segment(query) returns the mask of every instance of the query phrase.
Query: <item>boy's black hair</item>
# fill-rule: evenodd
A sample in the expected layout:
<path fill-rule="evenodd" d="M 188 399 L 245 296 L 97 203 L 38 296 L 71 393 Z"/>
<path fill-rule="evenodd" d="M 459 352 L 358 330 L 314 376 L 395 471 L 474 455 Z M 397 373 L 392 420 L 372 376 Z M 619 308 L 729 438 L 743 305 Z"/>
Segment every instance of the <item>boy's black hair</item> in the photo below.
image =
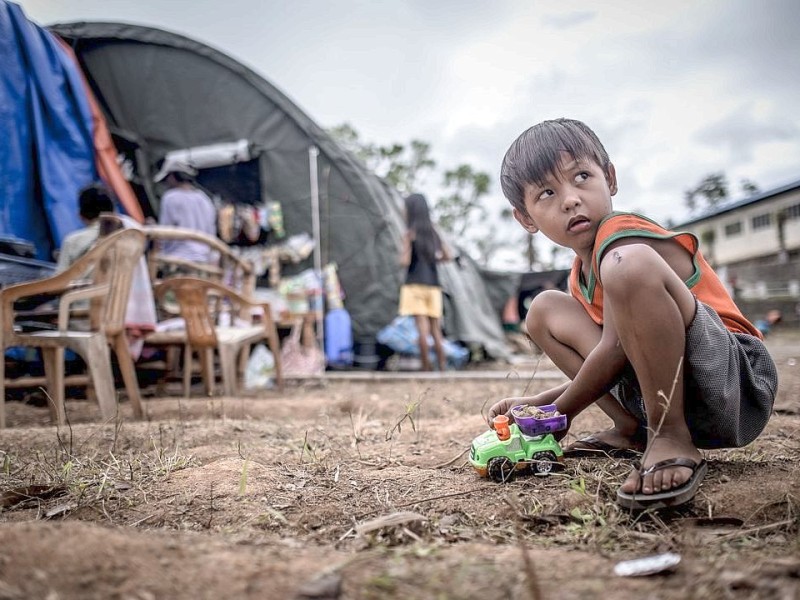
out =
<path fill-rule="evenodd" d="M 501 168 L 500 179 L 503 192 L 514 208 L 526 215 L 525 201 L 525 186 L 530 185 L 542 185 L 547 176 L 557 171 L 561 152 L 566 152 L 576 159 L 593 159 L 605 172 L 610 164 L 609 155 L 595 133 L 581 121 L 563 118 L 544 121 L 528 129 L 517 138 L 505 154 Z"/>
<path fill-rule="evenodd" d="M 79 212 L 80 216 L 89 221 L 94 221 L 103 212 L 114 212 L 114 204 L 111 196 L 106 187 L 102 184 L 94 183 L 82 189 L 79 195 Z"/>

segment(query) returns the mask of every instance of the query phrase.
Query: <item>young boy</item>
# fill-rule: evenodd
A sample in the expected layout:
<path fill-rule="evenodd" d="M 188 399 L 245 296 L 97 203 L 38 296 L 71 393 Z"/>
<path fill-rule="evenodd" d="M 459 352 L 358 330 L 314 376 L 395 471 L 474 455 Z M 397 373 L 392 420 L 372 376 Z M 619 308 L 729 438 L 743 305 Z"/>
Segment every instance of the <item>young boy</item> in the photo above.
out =
<path fill-rule="evenodd" d="M 617 492 L 618 503 L 627 508 L 657 508 L 682 504 L 692 499 L 708 468 L 698 448 L 740 447 L 749 443 L 764 429 L 771 412 L 777 385 L 777 372 L 756 328 L 744 318 L 699 250 L 695 235 L 668 231 L 643 216 L 613 212 L 611 198 L 617 191 L 616 171 L 598 137 L 582 122 L 566 119 L 543 122 L 525 131 L 506 152 L 501 170 L 502 189 L 512 206 L 515 219 L 530 233 L 542 232 L 550 240 L 575 252 L 569 295 L 553 290 L 538 295 L 531 306 L 525 322 L 529 335 L 572 381 L 532 397 L 503 399 L 490 409 L 490 419 L 518 404 L 541 405 L 555 403 L 571 424 L 577 415 L 595 401 L 612 420 L 614 427 L 572 445 L 578 449 L 602 448 L 607 451 L 641 450 L 646 439 L 647 451 L 641 469 L 632 472 Z"/>

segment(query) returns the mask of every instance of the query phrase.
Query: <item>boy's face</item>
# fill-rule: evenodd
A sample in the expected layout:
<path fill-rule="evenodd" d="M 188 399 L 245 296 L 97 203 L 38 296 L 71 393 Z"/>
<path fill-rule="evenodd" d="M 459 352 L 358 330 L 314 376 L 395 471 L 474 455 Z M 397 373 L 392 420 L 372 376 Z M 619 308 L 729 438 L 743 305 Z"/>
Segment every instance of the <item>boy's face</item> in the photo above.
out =
<path fill-rule="evenodd" d="M 542 186 L 530 184 L 525 188 L 525 215 L 517 209 L 513 210 L 514 217 L 530 233 L 541 232 L 556 244 L 573 249 L 582 259 L 587 260 L 591 255 L 596 232 L 602 219 L 612 211 L 611 197 L 617 193 L 615 169 L 610 163 L 607 172 L 591 159 L 576 160 L 569 154 L 562 151 L 557 171 L 548 175 Z"/>

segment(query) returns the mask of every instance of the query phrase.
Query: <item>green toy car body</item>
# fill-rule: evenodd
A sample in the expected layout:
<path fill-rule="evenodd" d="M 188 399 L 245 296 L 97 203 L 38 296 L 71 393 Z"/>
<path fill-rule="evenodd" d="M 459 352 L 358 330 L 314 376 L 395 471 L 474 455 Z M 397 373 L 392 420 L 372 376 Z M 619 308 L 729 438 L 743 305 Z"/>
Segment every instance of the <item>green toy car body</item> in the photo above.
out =
<path fill-rule="evenodd" d="M 476 437 L 472 443 L 469 458 L 471 464 L 480 476 L 490 478 L 498 482 L 506 482 L 513 478 L 516 471 L 531 468 L 535 473 L 544 475 L 549 474 L 555 464 L 563 461 L 563 451 L 559 443 L 551 433 L 535 436 L 529 436 L 521 433 L 517 424 L 510 424 L 510 437 L 506 440 L 499 439 L 496 431 L 491 429 Z"/>

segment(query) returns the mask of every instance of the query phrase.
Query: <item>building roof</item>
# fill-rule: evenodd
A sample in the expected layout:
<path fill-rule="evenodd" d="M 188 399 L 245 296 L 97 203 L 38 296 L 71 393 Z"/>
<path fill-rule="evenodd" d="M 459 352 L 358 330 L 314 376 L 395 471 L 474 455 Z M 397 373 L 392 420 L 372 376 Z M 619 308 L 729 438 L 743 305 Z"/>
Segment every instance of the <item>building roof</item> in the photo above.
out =
<path fill-rule="evenodd" d="M 677 225 L 678 228 L 695 224 L 721 215 L 738 209 L 796 189 L 800 190 L 800 180 L 799 180 L 774 188 L 765 192 L 761 192 L 738 201 L 730 202 L 714 208 L 696 217 Z"/>

